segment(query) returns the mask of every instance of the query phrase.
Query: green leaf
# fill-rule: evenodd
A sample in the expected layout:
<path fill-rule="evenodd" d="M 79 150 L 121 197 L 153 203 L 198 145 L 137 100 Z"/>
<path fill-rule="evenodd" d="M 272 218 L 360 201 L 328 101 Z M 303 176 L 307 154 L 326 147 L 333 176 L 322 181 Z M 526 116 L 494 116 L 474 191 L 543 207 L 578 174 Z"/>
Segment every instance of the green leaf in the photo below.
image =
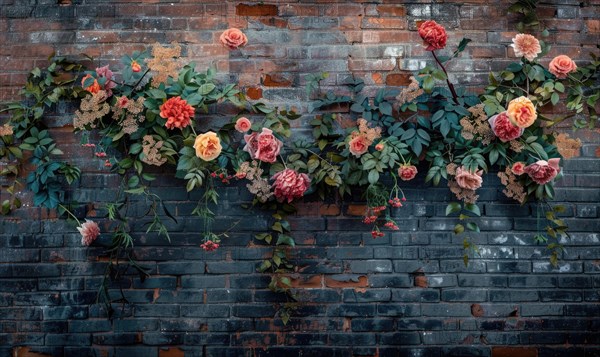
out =
<path fill-rule="evenodd" d="M 479 208 L 476 204 L 470 203 L 466 203 L 464 209 L 472 213 L 477 216 L 481 216 L 481 213 Z"/>
<path fill-rule="evenodd" d="M 460 212 L 462 208 L 461 207 L 460 203 L 456 202 L 451 202 L 446 208 L 446 216 L 451 215 L 449 214 Z"/>
<path fill-rule="evenodd" d="M 291 236 L 283 234 L 279 234 L 278 239 L 276 243 L 276 245 L 284 245 L 295 246 L 295 242 L 293 238 Z"/>
<path fill-rule="evenodd" d="M 376 171 L 378 170 L 372 169 L 374 170 L 370 170 L 368 176 L 368 181 L 370 184 L 374 184 L 378 182 L 379 178 L 379 173 Z"/>
<path fill-rule="evenodd" d="M 471 230 L 469 231 L 480 232 L 480 228 L 479 227 L 476 223 L 472 222 L 468 222 L 467 225 L 467 229 Z"/>
<path fill-rule="evenodd" d="M 454 234 L 460 234 L 464 232 L 465 228 L 462 224 L 456 224 L 453 231 L 454 231 Z"/>
<path fill-rule="evenodd" d="M 212 83 L 206 83 L 202 85 L 201 85 L 198 91 L 202 95 L 206 95 L 210 93 L 214 90 L 216 86 Z"/>

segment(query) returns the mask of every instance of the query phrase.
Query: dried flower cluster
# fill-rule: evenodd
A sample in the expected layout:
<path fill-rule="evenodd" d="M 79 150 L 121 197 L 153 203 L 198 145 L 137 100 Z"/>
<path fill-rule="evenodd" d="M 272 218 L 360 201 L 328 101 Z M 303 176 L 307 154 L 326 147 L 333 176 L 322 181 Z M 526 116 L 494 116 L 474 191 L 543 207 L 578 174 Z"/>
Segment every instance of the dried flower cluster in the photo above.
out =
<path fill-rule="evenodd" d="M 458 183 L 452 179 L 448 179 L 448 186 L 451 192 L 455 195 L 458 200 L 462 200 L 467 203 L 471 203 L 475 204 L 480 195 L 477 195 L 475 190 L 467 189 L 460 187 Z"/>
<path fill-rule="evenodd" d="M 166 83 L 168 78 L 171 77 L 176 80 L 178 78 L 178 74 L 181 64 L 179 57 L 181 56 L 181 49 L 180 45 L 176 43 L 172 43 L 172 47 L 163 47 L 157 43 L 153 46 L 151 59 L 146 59 L 148 66 L 153 73 L 152 86 L 157 87 L 162 83 Z"/>
<path fill-rule="evenodd" d="M 582 145 L 581 139 L 576 139 L 570 138 L 567 133 L 563 133 L 557 134 L 555 132 L 555 144 L 561 156 L 565 159 L 569 159 L 574 157 L 579 156 L 579 151 Z"/>
<path fill-rule="evenodd" d="M 154 137 L 150 135 L 144 135 L 142 145 L 143 155 L 141 160 L 146 163 L 150 165 L 160 166 L 165 163 L 167 159 L 161 155 L 160 150 L 163 145 L 163 140 L 156 141 Z"/>
<path fill-rule="evenodd" d="M 513 140 L 509 142 L 510 148 L 513 151 L 517 153 L 519 153 L 524 149 L 524 145 L 521 141 L 515 140 Z"/>
<path fill-rule="evenodd" d="M 350 153 L 357 157 L 359 157 L 368 151 L 368 147 L 377 139 L 381 137 L 381 127 L 370 128 L 367 121 L 363 118 L 359 118 L 357 121 L 358 131 L 354 131 L 351 133 L 350 140 L 348 143 Z"/>
<path fill-rule="evenodd" d="M 464 117 L 459 121 L 463 129 L 461 132 L 462 137 L 468 140 L 473 139 L 480 142 L 485 145 L 489 145 L 495 137 L 494 133 L 487 120 L 487 116 L 484 110 L 484 104 L 479 104 L 467 109 L 471 113 L 471 117 Z"/>
<path fill-rule="evenodd" d="M 252 162 L 243 162 L 240 166 L 236 175 L 239 178 L 245 178 L 252 182 L 247 185 L 248 190 L 258 198 L 262 203 L 266 202 L 269 198 L 273 196 L 273 192 L 271 192 L 271 186 L 268 181 L 268 180 L 262 177 L 263 171 L 259 166 L 258 162 L 253 160 Z"/>
<path fill-rule="evenodd" d="M 500 178 L 501 182 L 506 188 L 502 191 L 506 196 L 515 200 L 522 204 L 524 203 L 527 195 L 525 190 L 523 186 L 519 182 L 516 175 L 512 171 L 510 166 L 507 166 L 504 172 L 498 172 L 497 176 Z"/>
<path fill-rule="evenodd" d="M 412 76 L 409 78 L 411 82 L 406 88 L 404 88 L 396 98 L 398 105 L 402 105 L 406 103 L 411 102 L 418 97 L 424 93 L 423 89 L 419 85 L 418 81 Z"/>
<path fill-rule="evenodd" d="M 117 100 L 116 104 L 112 107 L 113 119 L 121 124 L 122 130 L 125 134 L 130 134 L 134 133 L 138 130 L 139 126 L 138 124 L 143 122 L 145 119 L 145 115 L 138 115 L 143 112 L 144 108 L 143 104 L 145 99 L 144 97 L 140 97 L 136 100 L 131 100 L 123 96 Z"/>
<path fill-rule="evenodd" d="M 8 136 L 13 135 L 13 128 L 12 126 L 8 124 L 4 124 L 3 126 L 0 126 L 0 136 Z"/>
<path fill-rule="evenodd" d="M 84 130 L 87 128 L 96 128 L 96 121 L 107 115 L 110 111 L 110 105 L 105 102 L 107 98 L 106 92 L 101 90 L 96 93 L 82 98 L 80 105 L 80 109 L 75 112 L 74 122 L 73 124 L 75 129 Z"/>

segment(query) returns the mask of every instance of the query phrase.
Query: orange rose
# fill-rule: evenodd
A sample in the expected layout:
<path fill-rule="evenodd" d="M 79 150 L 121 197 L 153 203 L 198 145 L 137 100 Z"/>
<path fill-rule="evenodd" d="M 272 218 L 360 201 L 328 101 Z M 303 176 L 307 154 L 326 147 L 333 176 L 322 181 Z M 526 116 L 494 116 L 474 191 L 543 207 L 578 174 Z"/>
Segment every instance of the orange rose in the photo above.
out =
<path fill-rule="evenodd" d="M 196 138 L 193 146 L 196 152 L 196 156 L 205 161 L 210 161 L 216 159 L 220 155 L 222 148 L 220 141 L 216 133 L 210 131 L 200 135 Z"/>
<path fill-rule="evenodd" d="M 232 50 L 242 46 L 246 45 L 247 41 L 248 41 L 246 35 L 240 30 L 236 28 L 230 28 L 223 32 L 220 37 L 220 42 L 225 46 Z"/>
<path fill-rule="evenodd" d="M 137 61 L 133 60 L 131 64 L 131 68 L 133 72 L 139 72 L 141 71 L 141 67 L 139 63 Z"/>
<path fill-rule="evenodd" d="M 553 74 L 559 79 L 563 79 L 567 78 L 567 75 L 572 72 L 577 70 L 577 66 L 573 60 L 569 57 L 565 55 L 559 55 L 552 60 L 549 64 L 549 71 Z"/>
<path fill-rule="evenodd" d="M 512 100 L 508 105 L 507 112 L 510 121 L 514 125 L 520 128 L 526 128 L 532 125 L 535 121 L 537 117 L 535 106 L 533 104 L 527 97 L 522 96 Z"/>
<path fill-rule="evenodd" d="M 89 74 L 87 74 L 87 75 L 83 77 L 81 82 L 82 84 L 83 89 L 93 94 L 95 94 L 99 92 L 101 88 L 96 79 L 95 78 L 92 84 L 86 87 L 84 83 L 90 78 L 94 78 Z"/>
<path fill-rule="evenodd" d="M 369 145 L 371 144 L 364 135 L 360 135 L 350 140 L 348 144 L 350 153 L 354 155 L 355 157 L 359 157 L 366 152 L 367 152 Z"/>

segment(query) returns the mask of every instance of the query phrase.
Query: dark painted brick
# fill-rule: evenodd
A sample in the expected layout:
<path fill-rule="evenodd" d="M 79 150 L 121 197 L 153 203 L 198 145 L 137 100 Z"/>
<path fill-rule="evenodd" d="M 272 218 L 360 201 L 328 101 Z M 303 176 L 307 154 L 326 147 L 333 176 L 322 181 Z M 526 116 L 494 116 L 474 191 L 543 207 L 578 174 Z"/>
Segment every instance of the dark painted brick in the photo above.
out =
<path fill-rule="evenodd" d="M 332 345 L 337 346 L 346 346 L 344 345 L 353 346 L 364 346 L 375 345 L 377 340 L 375 334 L 367 333 L 333 333 L 329 335 L 329 340 Z"/>
<path fill-rule="evenodd" d="M 364 317 L 375 316 L 377 307 L 373 304 L 337 304 L 328 306 L 327 316 L 332 316 L 358 317 Z"/>
<path fill-rule="evenodd" d="M 415 288 L 411 289 L 392 289 L 392 301 L 420 302 L 436 302 L 440 300 L 440 291 L 437 289 L 430 289 Z"/>
<path fill-rule="evenodd" d="M 354 289 L 345 289 L 343 292 L 343 301 L 346 302 L 356 303 L 361 302 L 381 302 L 390 301 L 392 295 L 391 290 L 387 289 L 368 289 L 364 291 L 358 291 Z"/>
<path fill-rule="evenodd" d="M 380 344 L 391 345 L 413 345 L 420 344 L 421 340 L 419 333 L 413 332 L 397 332 L 399 333 L 387 334 L 379 334 Z"/>
<path fill-rule="evenodd" d="M 230 316 L 230 310 L 229 306 L 221 305 L 181 305 L 181 316 L 186 317 L 212 317 L 217 318 Z"/>

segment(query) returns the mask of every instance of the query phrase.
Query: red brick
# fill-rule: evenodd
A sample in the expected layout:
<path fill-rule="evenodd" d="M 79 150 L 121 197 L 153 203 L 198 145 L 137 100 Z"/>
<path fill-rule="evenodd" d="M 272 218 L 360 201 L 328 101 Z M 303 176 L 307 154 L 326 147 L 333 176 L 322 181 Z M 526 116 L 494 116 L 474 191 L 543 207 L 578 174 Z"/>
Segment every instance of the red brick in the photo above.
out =
<path fill-rule="evenodd" d="M 356 282 L 351 280 L 345 281 L 341 281 L 333 279 L 334 278 L 325 277 L 325 286 L 332 288 L 365 288 L 369 286 L 368 280 L 367 276 L 359 276 L 358 281 Z"/>
<path fill-rule="evenodd" d="M 531 347 L 492 347 L 492 357 L 537 357 L 538 353 L 537 348 Z"/>
<path fill-rule="evenodd" d="M 352 204 L 347 207 L 346 214 L 350 216 L 363 216 L 367 210 L 367 206 L 366 205 Z"/>
<path fill-rule="evenodd" d="M 277 74 L 265 74 L 262 80 L 263 85 L 270 87 L 289 87 L 292 85 L 292 81 L 284 76 Z"/>
<path fill-rule="evenodd" d="M 16 347 L 13 351 L 13 356 L 16 357 L 47 357 L 51 354 L 39 353 L 31 351 L 30 352 L 30 347 Z"/>
<path fill-rule="evenodd" d="M 412 75 L 412 73 L 408 72 L 404 73 L 389 73 L 386 77 L 386 84 L 389 86 L 407 86 L 411 83 L 410 78 Z"/>
<path fill-rule="evenodd" d="M 158 356 L 161 357 L 184 357 L 184 351 L 179 348 L 173 347 L 172 348 L 168 348 L 164 349 L 160 347 Z"/>
<path fill-rule="evenodd" d="M 596 19 L 591 20 L 590 18 L 590 20 L 586 20 L 586 26 L 588 30 L 588 32 L 593 33 L 600 33 L 600 20 Z"/>
<path fill-rule="evenodd" d="M 339 206 L 334 204 L 322 204 L 319 210 L 319 214 L 322 216 L 337 216 L 339 215 L 341 211 Z"/>
<path fill-rule="evenodd" d="M 385 18 L 369 17 L 363 19 L 362 24 L 362 28 L 367 29 L 407 29 L 407 20 L 400 18 Z"/>
<path fill-rule="evenodd" d="M 278 10 L 276 5 L 266 4 L 249 5 L 243 4 L 238 4 L 236 7 L 236 15 L 241 16 L 278 16 Z"/>
<path fill-rule="evenodd" d="M 483 307 L 479 304 L 472 304 L 471 307 L 471 312 L 472 316 L 476 317 L 480 317 L 484 315 L 484 311 Z"/>
<path fill-rule="evenodd" d="M 406 16 L 406 9 L 404 6 L 398 5 L 381 5 L 377 6 L 376 10 L 379 14 L 384 16 L 387 15 L 396 16 L 401 17 Z"/>
<path fill-rule="evenodd" d="M 262 97 L 262 89 L 258 87 L 251 87 L 246 89 L 246 95 L 249 99 L 256 100 L 261 99 Z"/>
<path fill-rule="evenodd" d="M 291 283 L 292 287 L 297 288 L 320 288 L 323 286 L 322 277 L 323 276 L 319 275 L 306 277 L 299 275 L 296 277 L 291 277 Z"/>

